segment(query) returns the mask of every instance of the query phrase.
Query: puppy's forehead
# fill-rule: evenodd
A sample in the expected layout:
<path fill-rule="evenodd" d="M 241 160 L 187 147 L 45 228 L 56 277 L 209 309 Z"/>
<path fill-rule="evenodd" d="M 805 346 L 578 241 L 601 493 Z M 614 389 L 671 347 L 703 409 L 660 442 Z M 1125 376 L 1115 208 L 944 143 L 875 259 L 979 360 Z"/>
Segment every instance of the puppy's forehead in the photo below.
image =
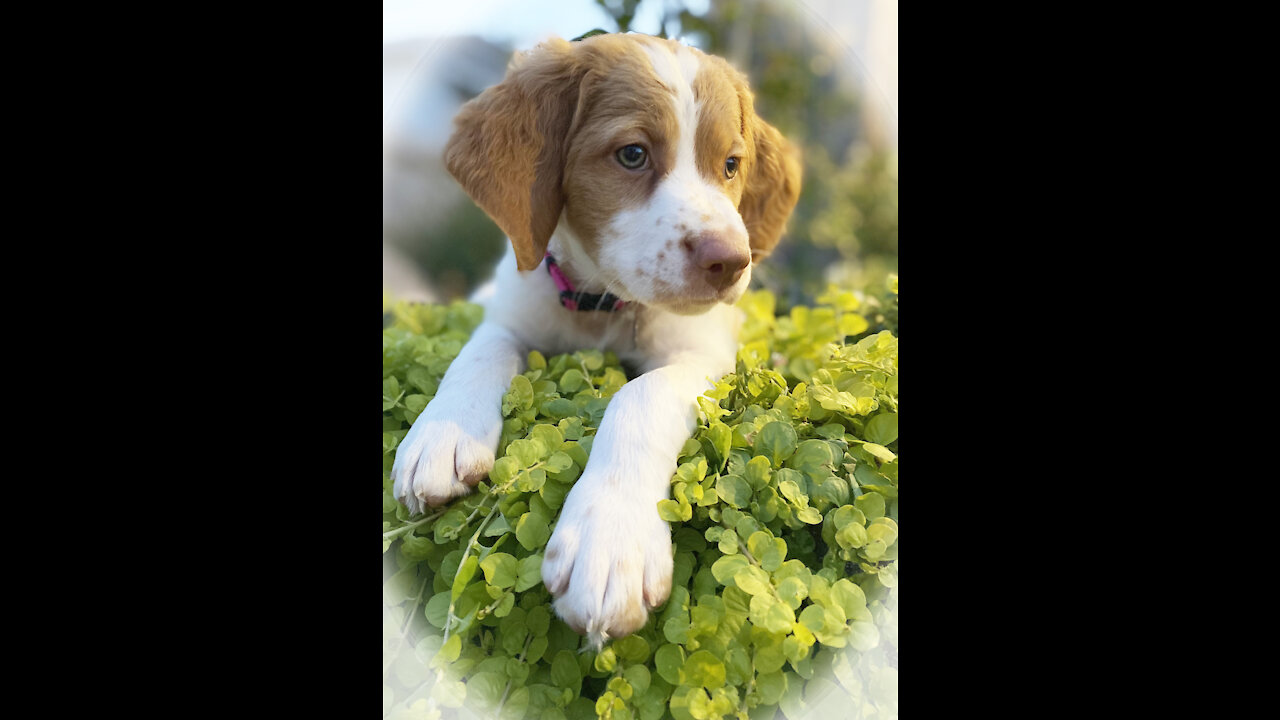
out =
<path fill-rule="evenodd" d="M 702 66 L 700 55 L 695 53 L 691 48 L 671 42 L 656 42 L 650 41 L 643 43 L 642 47 L 654 72 L 662 83 L 681 100 L 692 101 L 692 86 Z"/>
<path fill-rule="evenodd" d="M 645 38 L 642 47 L 653 73 L 670 96 L 679 128 L 681 155 L 691 159 L 703 174 L 718 176 L 727 153 L 734 149 L 741 150 L 745 129 L 744 109 L 729 66 L 725 63 L 686 46 L 669 41 Z"/>
<path fill-rule="evenodd" d="M 736 90 L 725 69 L 712 58 L 689 47 L 672 42 L 649 39 L 642 46 L 656 77 L 674 98 L 676 110 L 685 127 L 691 130 L 706 121 L 740 119 Z M 725 111 L 732 109 L 731 118 L 724 118 Z"/>

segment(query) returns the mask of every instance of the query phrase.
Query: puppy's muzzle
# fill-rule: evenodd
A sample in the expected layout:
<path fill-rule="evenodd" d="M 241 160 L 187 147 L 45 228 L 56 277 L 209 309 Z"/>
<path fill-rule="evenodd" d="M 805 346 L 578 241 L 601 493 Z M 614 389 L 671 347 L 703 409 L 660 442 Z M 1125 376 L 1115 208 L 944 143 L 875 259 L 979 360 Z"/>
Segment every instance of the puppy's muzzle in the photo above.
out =
<path fill-rule="evenodd" d="M 736 284 L 751 261 L 750 251 L 746 242 L 735 242 L 727 233 L 705 232 L 685 240 L 684 246 L 692 256 L 692 264 L 705 282 L 717 291 L 722 291 Z"/>

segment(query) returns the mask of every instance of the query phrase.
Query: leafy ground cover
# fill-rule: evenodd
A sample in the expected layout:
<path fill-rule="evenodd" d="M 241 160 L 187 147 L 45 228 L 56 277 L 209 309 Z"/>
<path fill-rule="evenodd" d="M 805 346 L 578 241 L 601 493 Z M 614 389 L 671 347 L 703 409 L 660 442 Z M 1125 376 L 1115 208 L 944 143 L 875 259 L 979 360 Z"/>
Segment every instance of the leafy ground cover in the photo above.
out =
<path fill-rule="evenodd" d="M 440 379 L 483 315 L 475 304 L 395 305 L 383 330 L 384 692 L 384 715 L 399 718 L 494 717 L 511 720 L 785 718 L 893 718 L 897 716 L 898 361 L 896 276 L 880 298 L 831 289 L 810 306 L 775 315 L 775 298 L 766 291 L 749 292 L 739 304 L 746 314 L 736 369 L 699 400 L 700 425 L 681 452 L 670 495 L 656 509 L 672 525 L 675 569 L 671 596 L 641 631 L 596 650 L 555 616 L 540 576 L 541 557 L 565 497 L 587 463 L 594 435 L 610 399 L 628 379 L 613 354 L 588 351 L 546 358 L 535 350 L 503 399 L 504 428 L 493 473 L 470 495 L 415 517 L 393 498 L 389 475 L 397 445 L 436 392 Z"/>

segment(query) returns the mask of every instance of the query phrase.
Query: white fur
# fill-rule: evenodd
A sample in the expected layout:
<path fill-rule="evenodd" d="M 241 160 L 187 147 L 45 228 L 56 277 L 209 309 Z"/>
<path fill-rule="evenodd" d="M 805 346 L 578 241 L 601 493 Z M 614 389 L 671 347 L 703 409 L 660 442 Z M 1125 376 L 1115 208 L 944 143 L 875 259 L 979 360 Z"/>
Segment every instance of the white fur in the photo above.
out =
<path fill-rule="evenodd" d="M 462 494 L 491 468 L 501 428 L 500 399 L 532 347 L 550 355 L 590 347 L 612 350 L 639 373 L 614 396 L 598 429 L 588 464 L 567 498 L 546 549 L 542 574 L 560 617 L 596 642 L 634 632 L 669 595 L 672 569 L 670 529 L 657 513 L 656 502 L 667 497 L 679 450 L 696 425 L 696 398 L 733 367 L 741 314 L 732 306 L 749 283 L 749 269 L 727 293 L 681 306 L 662 295 L 661 283 L 684 288 L 688 259 L 678 243 L 688 232 L 718 232 L 747 249 L 747 233 L 740 216 L 725 193 L 703 180 L 695 167 L 694 140 L 698 109 L 689 86 L 697 72 L 697 57 L 685 47 L 675 52 L 657 47 L 649 49 L 656 71 L 673 90 L 680 130 L 676 165 L 645 206 L 622 213 L 614 221 L 596 264 L 562 218 L 548 248 L 581 291 L 616 293 L 629 304 L 617 312 L 577 312 L 563 308 L 545 266 L 522 274 L 509 250 L 487 289 L 485 320 L 448 370 L 438 393 L 401 443 L 392 471 L 396 496 L 414 513 Z M 660 262 L 655 253 L 665 248 L 667 259 Z"/>
<path fill-rule="evenodd" d="M 512 333 L 500 324 L 486 321 L 478 327 L 443 377 L 438 392 L 414 423 L 397 450 L 391 474 L 394 481 L 393 493 L 414 513 L 422 512 L 426 505 L 438 505 L 466 492 L 492 469 L 502 426 L 501 398 L 524 363 L 525 348 Z"/>

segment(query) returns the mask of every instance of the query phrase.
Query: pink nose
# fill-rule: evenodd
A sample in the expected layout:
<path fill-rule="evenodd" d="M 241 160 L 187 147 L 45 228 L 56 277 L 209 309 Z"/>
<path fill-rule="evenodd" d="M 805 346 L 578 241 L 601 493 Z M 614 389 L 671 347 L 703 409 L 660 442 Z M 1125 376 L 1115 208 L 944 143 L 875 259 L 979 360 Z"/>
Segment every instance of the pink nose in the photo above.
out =
<path fill-rule="evenodd" d="M 701 269 L 707 282 L 718 290 L 722 290 L 736 283 L 741 277 L 744 270 L 750 263 L 751 258 L 748 250 L 737 243 L 730 242 L 725 236 L 714 233 L 703 233 L 694 240 L 695 246 L 693 259 L 697 267 Z"/>

